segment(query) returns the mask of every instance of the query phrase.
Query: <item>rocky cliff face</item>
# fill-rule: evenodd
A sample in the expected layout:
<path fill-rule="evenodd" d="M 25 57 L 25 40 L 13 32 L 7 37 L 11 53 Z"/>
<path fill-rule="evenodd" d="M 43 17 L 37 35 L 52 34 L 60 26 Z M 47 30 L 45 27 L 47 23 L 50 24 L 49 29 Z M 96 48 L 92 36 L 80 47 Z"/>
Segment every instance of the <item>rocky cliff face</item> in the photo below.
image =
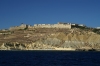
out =
<path fill-rule="evenodd" d="M 72 48 L 70 49 L 98 49 L 96 50 L 100 49 L 100 35 L 95 33 L 91 31 L 87 31 L 79 29 L 73 28 L 75 29 L 55 29 L 57 28 L 53 29 L 39 28 L 36 29 L 36 28 L 33 30 L 23 30 L 13 31 L 13 33 L 5 35 L 3 34 L 4 35 L 0 35 L 1 36 L 0 41 L 1 41 L 0 45 L 0 49 L 3 50 L 36 50 L 40 49 L 45 50 L 45 49 L 49 50 L 47 49 L 53 49 L 51 50 L 56 49 L 63 48 L 63 49 L 67 48 L 66 49 Z"/>

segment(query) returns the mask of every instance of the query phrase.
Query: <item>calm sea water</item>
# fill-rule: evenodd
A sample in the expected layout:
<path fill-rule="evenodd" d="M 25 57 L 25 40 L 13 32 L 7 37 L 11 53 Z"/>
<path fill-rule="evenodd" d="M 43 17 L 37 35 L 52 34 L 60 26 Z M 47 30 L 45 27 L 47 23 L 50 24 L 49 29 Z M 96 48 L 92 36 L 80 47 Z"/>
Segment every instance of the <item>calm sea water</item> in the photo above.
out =
<path fill-rule="evenodd" d="M 74 52 L 66 51 L 0 51 L 0 66 L 100 66 L 100 52 L 80 52 L 76 51 L 78 52 L 72 51 Z"/>

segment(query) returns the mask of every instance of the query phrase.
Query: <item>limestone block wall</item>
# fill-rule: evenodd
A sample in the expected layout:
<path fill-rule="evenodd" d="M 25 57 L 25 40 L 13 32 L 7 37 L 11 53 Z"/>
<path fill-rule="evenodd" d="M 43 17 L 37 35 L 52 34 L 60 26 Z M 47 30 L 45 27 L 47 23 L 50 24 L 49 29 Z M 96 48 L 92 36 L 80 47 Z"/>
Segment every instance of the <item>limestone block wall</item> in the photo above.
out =
<path fill-rule="evenodd" d="M 16 26 L 14 27 L 10 27 L 9 30 L 15 30 L 20 29 L 20 28 Z"/>
<path fill-rule="evenodd" d="M 53 27 L 60 28 L 69 28 L 70 30 L 71 26 L 70 24 L 54 24 Z"/>
<path fill-rule="evenodd" d="M 71 29 L 71 25 L 69 24 L 35 24 L 34 27 L 37 28 L 67 28 Z"/>
<path fill-rule="evenodd" d="M 29 26 L 25 24 L 23 24 L 19 26 L 10 27 L 9 30 L 14 30 L 23 29 Z"/>
<path fill-rule="evenodd" d="M 23 25 L 19 26 L 19 28 L 23 29 L 29 26 L 25 24 L 21 24 Z"/>

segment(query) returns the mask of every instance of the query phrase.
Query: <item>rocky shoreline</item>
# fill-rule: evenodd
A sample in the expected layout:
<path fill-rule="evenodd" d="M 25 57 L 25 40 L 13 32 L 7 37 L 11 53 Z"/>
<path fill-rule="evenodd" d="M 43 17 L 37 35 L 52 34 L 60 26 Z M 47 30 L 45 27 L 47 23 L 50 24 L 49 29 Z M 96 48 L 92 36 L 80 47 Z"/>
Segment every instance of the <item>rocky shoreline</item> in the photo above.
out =
<path fill-rule="evenodd" d="M 100 51 L 100 49 L 87 48 L 87 47 L 84 47 L 84 48 L 72 48 L 70 47 L 70 48 L 54 47 L 54 46 L 50 46 L 49 44 L 48 46 L 44 45 L 44 48 L 42 44 L 39 45 L 42 45 L 42 46 L 39 46 L 38 44 L 35 45 L 33 42 L 32 44 L 17 44 L 15 43 L 15 44 L 14 43 L 11 43 L 9 44 L 9 43 L 5 43 L 5 44 L 4 43 L 0 46 L 0 49 L 1 51 L 34 51 L 35 50 L 35 51 Z M 37 47 L 36 45 L 38 45 Z"/>

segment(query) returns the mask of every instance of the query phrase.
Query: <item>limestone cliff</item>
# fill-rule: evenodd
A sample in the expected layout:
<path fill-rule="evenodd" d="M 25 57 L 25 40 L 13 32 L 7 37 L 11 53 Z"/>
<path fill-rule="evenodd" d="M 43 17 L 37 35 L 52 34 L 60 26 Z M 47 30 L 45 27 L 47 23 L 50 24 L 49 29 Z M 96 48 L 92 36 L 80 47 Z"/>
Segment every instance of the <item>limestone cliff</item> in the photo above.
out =
<path fill-rule="evenodd" d="M 8 31 L 10 30 L 6 31 L 1 31 L 0 38 L 1 36 L 0 41 L 0 50 L 40 50 L 38 49 L 47 50 L 61 50 L 59 49 L 64 50 L 62 49 L 67 50 L 83 49 L 94 49 L 99 50 L 100 48 L 100 35 L 96 33 L 95 33 L 91 30 L 84 30 L 77 28 L 70 29 L 66 29 L 50 28 L 35 28 L 31 30 L 26 29 L 28 30 L 24 30 Z"/>

